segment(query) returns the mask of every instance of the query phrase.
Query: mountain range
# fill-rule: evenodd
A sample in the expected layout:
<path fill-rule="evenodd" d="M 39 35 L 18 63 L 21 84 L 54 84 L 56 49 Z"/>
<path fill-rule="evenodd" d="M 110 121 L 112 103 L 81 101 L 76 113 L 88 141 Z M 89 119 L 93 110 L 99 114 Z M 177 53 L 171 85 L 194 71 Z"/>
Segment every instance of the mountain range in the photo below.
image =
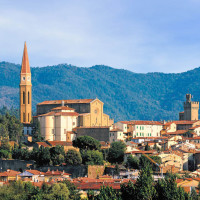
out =
<path fill-rule="evenodd" d="M 137 73 L 122 69 L 117 69 L 102 65 L 97 65 L 87 68 L 74 66 L 66 64 L 59 64 L 61 65 L 42 67 L 31 67 L 32 79 L 32 94 L 33 110 L 36 111 L 36 104 L 45 100 L 97 98 L 104 102 L 104 112 L 116 121 L 121 120 L 173 120 L 178 119 L 178 113 L 183 110 L 183 101 L 185 101 L 185 94 L 189 92 L 194 96 L 193 100 L 200 101 L 200 68 L 196 68 L 187 72 L 177 73 Z M 5 106 L 19 108 L 19 93 L 20 71 L 21 66 L 16 64 L 5 62 L 0 62 L 0 107 Z"/>

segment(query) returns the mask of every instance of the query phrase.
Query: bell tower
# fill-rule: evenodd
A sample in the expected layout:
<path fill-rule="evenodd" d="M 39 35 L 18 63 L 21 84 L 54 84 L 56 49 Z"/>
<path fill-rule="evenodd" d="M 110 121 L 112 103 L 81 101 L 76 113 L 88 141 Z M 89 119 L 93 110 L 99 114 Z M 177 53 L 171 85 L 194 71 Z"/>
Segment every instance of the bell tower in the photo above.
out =
<path fill-rule="evenodd" d="M 32 90 L 31 77 L 31 73 L 29 63 L 28 54 L 27 50 L 26 41 L 24 45 L 24 50 L 23 54 L 21 70 L 20 77 L 20 119 L 21 123 L 28 124 L 30 124 L 32 117 Z"/>

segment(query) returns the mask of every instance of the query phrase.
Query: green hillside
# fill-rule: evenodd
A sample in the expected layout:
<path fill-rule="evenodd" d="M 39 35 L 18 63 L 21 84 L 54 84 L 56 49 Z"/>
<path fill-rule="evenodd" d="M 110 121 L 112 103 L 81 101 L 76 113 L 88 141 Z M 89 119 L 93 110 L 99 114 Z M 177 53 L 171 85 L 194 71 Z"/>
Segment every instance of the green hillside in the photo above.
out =
<path fill-rule="evenodd" d="M 193 94 L 195 100 L 200 101 L 200 67 L 187 72 L 176 74 L 152 73 L 143 74 L 135 73 L 126 70 L 113 68 L 105 66 L 95 66 L 88 68 L 82 68 L 64 64 L 60 65 L 39 68 L 31 68 L 32 75 L 33 95 L 33 110 L 36 110 L 36 104 L 45 100 L 66 99 L 91 98 L 95 98 L 97 97 L 104 102 L 104 111 L 117 121 L 120 120 L 130 120 L 134 119 L 149 120 L 159 120 L 178 119 L 178 111 L 182 111 L 182 103 L 185 98 L 185 94 L 189 92 Z M 20 65 L 4 62 L 0 62 L 0 108 L 4 105 L 9 107 L 13 106 L 17 108 L 19 104 L 19 85 Z"/>

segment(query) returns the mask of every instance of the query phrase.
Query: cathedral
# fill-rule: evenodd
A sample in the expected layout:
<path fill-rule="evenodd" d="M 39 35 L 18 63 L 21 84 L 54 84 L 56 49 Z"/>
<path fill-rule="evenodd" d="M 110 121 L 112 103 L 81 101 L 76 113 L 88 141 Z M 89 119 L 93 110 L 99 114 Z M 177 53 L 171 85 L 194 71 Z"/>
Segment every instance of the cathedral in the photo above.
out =
<path fill-rule="evenodd" d="M 41 133 L 42 137 L 46 140 L 53 141 L 72 141 L 79 134 L 89 135 L 93 136 L 97 138 L 100 137 L 107 138 L 109 133 L 109 127 L 114 123 L 113 120 L 110 120 L 109 116 L 103 112 L 103 102 L 96 98 L 97 99 L 87 99 L 65 100 L 57 100 L 45 101 L 37 104 L 37 116 L 32 117 L 34 120 L 38 120 L 40 124 Z M 28 56 L 27 47 L 25 42 L 20 75 L 20 118 L 21 122 L 24 126 L 24 135 L 31 135 L 32 129 L 31 125 L 32 115 L 32 92 L 31 73 Z"/>

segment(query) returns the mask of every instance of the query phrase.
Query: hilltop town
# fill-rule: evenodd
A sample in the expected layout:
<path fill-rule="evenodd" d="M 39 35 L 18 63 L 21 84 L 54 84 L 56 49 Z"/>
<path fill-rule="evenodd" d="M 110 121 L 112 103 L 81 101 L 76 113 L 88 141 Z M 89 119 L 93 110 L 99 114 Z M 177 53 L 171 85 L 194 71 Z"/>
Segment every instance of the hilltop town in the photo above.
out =
<path fill-rule="evenodd" d="M 8 114 L 0 116 L 0 133 L 1 139 L 0 154 L 1 158 L 0 163 L 0 185 L 14 187 L 11 183 L 17 181 L 25 187 L 30 183 L 29 187 L 38 188 L 44 193 L 49 193 L 45 189 L 44 184 L 48 187 L 52 186 L 52 193 L 56 184 L 60 187 L 74 187 L 68 194 L 63 192 L 63 195 L 71 195 L 70 199 L 86 198 L 91 199 L 100 194 L 105 188 L 117 196 L 110 199 L 125 199 L 124 196 L 129 197 L 126 192 L 134 188 L 134 192 L 140 196 L 139 190 L 143 187 L 141 178 L 144 173 L 149 173 L 150 178 L 152 174 L 151 187 L 155 184 L 158 195 L 163 195 L 158 192 L 162 187 L 159 180 L 163 180 L 168 181 L 167 177 L 171 176 L 177 188 L 182 188 L 176 192 L 185 195 L 198 194 L 200 190 L 200 135 L 199 102 L 192 101 L 192 94 L 186 94 L 185 102 L 183 102 L 183 111 L 177 114 L 180 120 L 174 121 L 145 121 L 141 120 L 121 121 L 115 122 L 108 114 L 104 113 L 104 104 L 99 98 L 91 99 L 61 99 L 55 100 L 47 99 L 37 104 L 36 115 L 32 116 L 32 90 L 31 71 L 29 63 L 27 47 L 25 42 L 21 68 L 19 88 L 20 86 L 20 119 Z M 122 197 L 118 197 L 120 190 Z M 39 195 L 36 191 L 35 196 Z"/>

